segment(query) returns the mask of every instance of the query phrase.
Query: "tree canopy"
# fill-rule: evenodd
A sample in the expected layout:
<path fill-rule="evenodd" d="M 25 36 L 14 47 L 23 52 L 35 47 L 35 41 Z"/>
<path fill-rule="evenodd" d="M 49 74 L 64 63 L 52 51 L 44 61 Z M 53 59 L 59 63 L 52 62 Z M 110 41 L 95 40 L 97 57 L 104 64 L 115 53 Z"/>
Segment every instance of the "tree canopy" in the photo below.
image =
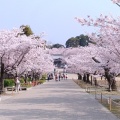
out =
<path fill-rule="evenodd" d="M 69 38 L 66 42 L 66 48 L 71 47 L 75 47 L 84 46 L 88 46 L 88 44 L 92 41 L 90 41 L 88 36 L 86 35 L 81 34 L 80 36 L 73 37 Z"/>
<path fill-rule="evenodd" d="M 27 36 L 29 36 L 33 34 L 32 30 L 31 30 L 30 26 L 26 25 L 23 25 L 19 27 L 23 29 L 23 33 Z"/>
<path fill-rule="evenodd" d="M 53 43 L 52 48 L 60 48 L 64 47 L 64 45 L 57 43 L 58 44 L 54 44 Z"/>

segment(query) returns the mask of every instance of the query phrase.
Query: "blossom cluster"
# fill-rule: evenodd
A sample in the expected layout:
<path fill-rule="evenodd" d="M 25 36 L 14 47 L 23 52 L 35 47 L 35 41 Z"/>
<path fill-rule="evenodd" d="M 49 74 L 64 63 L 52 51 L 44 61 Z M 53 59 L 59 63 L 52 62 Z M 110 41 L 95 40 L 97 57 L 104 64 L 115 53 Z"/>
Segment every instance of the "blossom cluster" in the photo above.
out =
<path fill-rule="evenodd" d="M 52 59 L 51 57 L 44 48 L 43 46 L 43 42 L 44 42 L 42 38 L 41 37 L 37 37 L 37 40 L 36 37 L 34 35 L 30 36 L 29 37 L 25 35 L 21 35 L 20 33 L 22 33 L 22 29 L 13 29 L 11 30 L 4 30 L 0 31 L 0 59 L 1 59 L 0 63 L 1 65 L 4 64 L 4 72 L 7 73 L 14 74 L 15 76 L 16 72 L 18 75 L 23 75 L 29 72 L 29 73 L 31 72 L 40 73 L 44 73 L 50 71 L 54 68 Z M 48 65 L 49 63 L 49 67 Z"/>

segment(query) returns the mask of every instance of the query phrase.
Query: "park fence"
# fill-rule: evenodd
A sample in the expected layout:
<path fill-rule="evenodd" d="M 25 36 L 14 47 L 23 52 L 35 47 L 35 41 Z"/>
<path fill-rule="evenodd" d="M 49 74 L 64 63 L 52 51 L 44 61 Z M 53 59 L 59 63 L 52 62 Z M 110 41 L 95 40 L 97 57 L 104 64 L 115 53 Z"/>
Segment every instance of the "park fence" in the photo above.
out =
<path fill-rule="evenodd" d="M 107 108 L 117 116 L 120 118 L 120 97 L 118 96 L 120 95 L 119 91 L 117 95 L 110 95 L 110 91 L 109 94 L 105 93 L 106 89 L 104 88 L 93 86 L 90 87 L 86 87 L 85 91 L 94 95 L 96 100 L 97 100 L 103 105 Z"/>

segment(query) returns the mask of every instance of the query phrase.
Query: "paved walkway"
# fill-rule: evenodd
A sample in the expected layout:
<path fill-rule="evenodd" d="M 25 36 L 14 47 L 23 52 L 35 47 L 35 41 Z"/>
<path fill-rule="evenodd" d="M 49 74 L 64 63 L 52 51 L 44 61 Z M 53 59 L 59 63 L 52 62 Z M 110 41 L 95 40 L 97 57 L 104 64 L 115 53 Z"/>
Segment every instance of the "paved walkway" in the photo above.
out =
<path fill-rule="evenodd" d="M 0 120 L 118 120 L 116 117 L 100 104 L 96 101 L 92 95 L 90 95 L 78 86 L 71 80 L 66 80 L 58 82 L 56 82 L 53 80 L 50 81 L 45 83 L 41 85 L 35 87 L 25 92 L 20 93 L 13 96 L 7 99 L 4 99 L 4 96 L 0 104 Z"/>

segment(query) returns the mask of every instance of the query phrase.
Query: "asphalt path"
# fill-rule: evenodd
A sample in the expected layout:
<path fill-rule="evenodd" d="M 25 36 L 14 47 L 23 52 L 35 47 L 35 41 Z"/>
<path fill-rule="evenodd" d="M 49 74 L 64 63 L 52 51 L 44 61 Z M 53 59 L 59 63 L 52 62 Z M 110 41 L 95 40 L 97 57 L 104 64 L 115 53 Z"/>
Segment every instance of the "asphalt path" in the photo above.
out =
<path fill-rule="evenodd" d="M 4 95 L 0 103 L 0 120 L 119 120 L 119 119 L 103 106 L 91 95 L 85 92 L 85 90 L 81 88 L 72 80 L 65 80 L 57 81 L 51 80 L 48 82 L 43 83 L 45 84 L 40 85 L 23 92 L 17 93 L 5 99 Z"/>

